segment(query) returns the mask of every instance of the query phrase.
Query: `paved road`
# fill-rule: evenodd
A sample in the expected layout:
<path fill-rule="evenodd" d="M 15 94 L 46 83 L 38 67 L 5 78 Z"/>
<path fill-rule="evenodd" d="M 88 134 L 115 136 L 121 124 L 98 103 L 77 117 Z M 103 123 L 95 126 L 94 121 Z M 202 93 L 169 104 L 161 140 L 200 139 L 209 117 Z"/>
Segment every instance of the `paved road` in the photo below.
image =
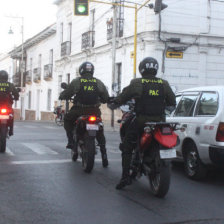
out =
<path fill-rule="evenodd" d="M 211 172 L 206 180 L 202 182 L 195 182 L 188 179 L 184 176 L 183 167 L 179 166 L 172 169 L 172 181 L 168 195 L 165 199 L 160 199 L 156 198 L 149 192 L 147 179 L 142 178 L 126 189 L 118 192 L 114 187 L 119 180 L 121 171 L 121 162 L 120 153 L 118 149 L 119 141 L 119 137 L 118 132 L 110 131 L 106 131 L 106 136 L 108 144 L 108 153 L 110 165 L 108 168 L 102 168 L 100 154 L 98 153 L 94 169 L 91 174 L 84 173 L 81 168 L 81 161 L 71 163 L 70 152 L 64 148 L 66 142 L 64 130 L 53 123 L 46 122 L 16 122 L 15 127 L 15 135 L 7 143 L 7 153 L 0 155 L 0 224 L 78 224 L 153 224 L 159 223 L 166 224 L 170 223 L 212 224 L 216 223 L 220 224 L 224 224 L 224 176 L 222 172 Z"/>

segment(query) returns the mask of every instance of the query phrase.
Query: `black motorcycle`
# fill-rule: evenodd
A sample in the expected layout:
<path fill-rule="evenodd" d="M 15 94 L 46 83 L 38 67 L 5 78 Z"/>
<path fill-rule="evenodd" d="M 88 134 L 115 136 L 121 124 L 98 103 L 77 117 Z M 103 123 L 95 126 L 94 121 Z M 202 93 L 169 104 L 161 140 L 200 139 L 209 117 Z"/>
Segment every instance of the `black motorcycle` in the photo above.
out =
<path fill-rule="evenodd" d="M 98 131 L 102 131 L 103 127 L 102 119 L 93 114 L 89 114 L 91 115 L 83 115 L 79 117 L 76 121 L 74 125 L 73 135 L 74 143 L 75 143 L 73 148 L 71 151 L 71 156 L 73 161 L 77 161 L 77 160 L 79 156 L 82 160 L 82 166 L 84 171 L 88 173 L 90 173 L 92 170 L 94 166 L 95 157 L 96 151 L 96 146 L 95 142 L 96 136 Z M 61 86 L 64 90 L 65 89 L 67 88 L 67 84 L 62 82 Z"/>

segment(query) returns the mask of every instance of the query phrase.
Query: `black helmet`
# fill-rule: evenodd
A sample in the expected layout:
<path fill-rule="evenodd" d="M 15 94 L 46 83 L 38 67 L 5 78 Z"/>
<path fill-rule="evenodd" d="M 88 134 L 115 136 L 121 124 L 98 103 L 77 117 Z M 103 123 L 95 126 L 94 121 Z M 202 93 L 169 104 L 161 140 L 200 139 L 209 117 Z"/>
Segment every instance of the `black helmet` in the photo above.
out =
<path fill-rule="evenodd" d="M 1 70 L 0 73 L 0 81 L 2 81 L 7 82 L 8 80 L 8 74 L 5 70 Z"/>
<path fill-rule="evenodd" d="M 157 60 L 151 57 L 147 57 L 145 58 L 140 62 L 139 67 L 139 71 L 141 74 L 143 76 L 148 74 L 156 76 L 159 66 Z"/>
<path fill-rule="evenodd" d="M 94 65 L 90 62 L 85 62 L 81 64 L 79 68 L 79 72 L 81 76 L 86 74 L 90 74 L 93 75 L 94 71 Z"/>

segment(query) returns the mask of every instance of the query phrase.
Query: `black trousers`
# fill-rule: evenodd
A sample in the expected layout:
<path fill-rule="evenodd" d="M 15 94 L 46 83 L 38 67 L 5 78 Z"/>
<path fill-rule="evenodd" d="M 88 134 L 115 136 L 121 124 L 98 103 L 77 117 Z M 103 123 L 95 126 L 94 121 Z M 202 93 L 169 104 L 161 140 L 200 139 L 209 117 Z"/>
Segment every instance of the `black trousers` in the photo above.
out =
<path fill-rule="evenodd" d="M 68 113 L 65 114 L 64 121 L 64 128 L 66 131 L 68 137 L 69 132 L 71 134 L 74 128 L 75 121 L 81 116 L 84 115 L 94 115 L 99 117 L 101 116 L 101 112 L 99 108 L 97 107 L 79 107 L 73 106 Z M 104 134 L 104 130 L 103 129 L 98 131 L 96 137 L 97 141 L 101 148 L 105 147 L 106 142 Z"/>

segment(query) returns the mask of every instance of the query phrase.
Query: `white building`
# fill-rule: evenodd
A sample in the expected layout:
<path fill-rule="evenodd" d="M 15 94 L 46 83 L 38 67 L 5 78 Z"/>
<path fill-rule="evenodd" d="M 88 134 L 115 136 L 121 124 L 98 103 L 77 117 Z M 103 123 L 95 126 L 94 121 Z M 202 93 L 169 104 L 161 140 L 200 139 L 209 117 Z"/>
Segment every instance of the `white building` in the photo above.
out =
<path fill-rule="evenodd" d="M 25 91 L 21 93 L 20 98 L 22 98 L 22 117 L 23 119 L 32 120 L 46 120 L 53 119 L 53 112 L 54 104 L 58 97 L 57 84 L 58 82 L 57 77 L 54 72 L 54 60 L 56 41 L 56 25 L 54 24 L 44 30 L 28 40 L 24 43 L 24 47 L 25 53 L 24 52 L 25 68 L 23 81 L 26 86 Z M 21 86 L 21 81 L 20 77 L 21 71 L 20 65 L 22 64 L 17 62 L 18 66 L 15 72 L 14 79 L 14 83 L 17 86 Z M 11 56 L 17 61 L 21 62 L 21 46 L 15 50 L 11 52 Z M 21 108 L 21 104 L 17 104 L 15 108 Z"/>
<path fill-rule="evenodd" d="M 89 16 L 74 16 L 74 0 L 56 0 L 55 3 L 58 7 L 56 22 L 56 34 L 55 32 L 38 43 L 34 41 L 29 47 L 26 46 L 26 62 L 27 71 L 40 67 L 38 60 L 41 53 L 42 60 L 41 64 L 43 72 L 43 66 L 50 63 L 48 59 L 50 50 L 53 49 L 53 77 L 52 81 L 45 81 L 42 76 L 40 83 L 27 84 L 26 91 L 25 110 L 34 110 L 36 119 L 46 119 L 45 114 L 51 111 L 53 104 L 57 99 L 60 89 L 58 84 L 62 81 L 69 81 L 77 76 L 79 66 L 82 62 L 87 60 L 92 62 L 95 66 L 95 76 L 103 81 L 108 88 L 110 93 L 112 93 L 112 85 L 115 92 L 119 92 L 128 84 L 133 77 L 133 67 L 134 63 L 132 55 L 134 42 L 134 9 L 119 6 L 117 10 L 117 27 L 116 72 L 115 79 L 112 81 L 112 25 L 113 9 L 111 5 L 96 3 L 91 2 Z M 224 2 L 216 0 L 191 0 L 185 1 L 163 0 L 169 6 L 159 14 L 155 14 L 154 10 L 144 6 L 138 13 L 137 64 L 137 68 L 139 63 L 144 57 L 149 56 L 156 57 L 160 65 L 159 72 L 159 76 L 168 80 L 171 85 L 177 90 L 200 85 L 209 85 L 224 84 L 224 22 Z M 51 102 L 49 105 L 50 91 L 51 93 Z M 104 110 L 104 114 L 108 114 L 108 110 Z M 141 76 L 137 70 L 137 77 Z M 134 5 L 130 3 L 124 3 L 128 5 Z M 139 4 L 145 1 L 138 1 Z M 154 4 L 154 0 L 149 2 Z M 123 0 L 119 3 L 124 4 Z"/>

